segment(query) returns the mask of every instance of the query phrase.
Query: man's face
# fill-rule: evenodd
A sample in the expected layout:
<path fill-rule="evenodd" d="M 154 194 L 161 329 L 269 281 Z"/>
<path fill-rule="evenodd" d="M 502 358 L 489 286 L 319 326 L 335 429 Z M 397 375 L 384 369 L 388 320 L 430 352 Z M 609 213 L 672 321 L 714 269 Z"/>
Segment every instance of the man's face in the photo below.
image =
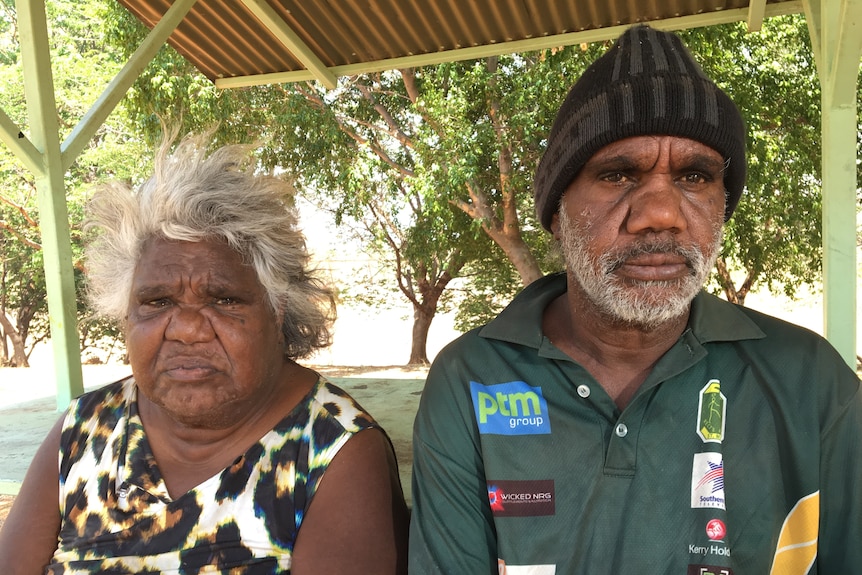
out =
<path fill-rule="evenodd" d="M 702 287 L 720 250 L 725 201 L 723 157 L 707 145 L 689 139 L 669 136 L 640 136 L 617 141 L 599 150 L 585 165 L 564 193 L 559 212 L 552 218 L 551 229 L 561 246 L 570 276 L 577 282 L 589 305 L 612 322 L 650 330 L 687 313 L 691 301 Z"/>

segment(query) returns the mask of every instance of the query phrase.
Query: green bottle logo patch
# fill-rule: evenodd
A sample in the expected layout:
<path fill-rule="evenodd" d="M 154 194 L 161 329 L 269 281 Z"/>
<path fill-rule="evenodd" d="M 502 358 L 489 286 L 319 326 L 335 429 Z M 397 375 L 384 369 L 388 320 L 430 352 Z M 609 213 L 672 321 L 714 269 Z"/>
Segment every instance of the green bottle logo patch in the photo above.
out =
<path fill-rule="evenodd" d="M 703 442 L 721 443 L 724 437 L 726 406 L 726 397 L 722 394 L 719 380 L 714 379 L 709 381 L 699 393 L 698 421 L 697 433 Z"/>

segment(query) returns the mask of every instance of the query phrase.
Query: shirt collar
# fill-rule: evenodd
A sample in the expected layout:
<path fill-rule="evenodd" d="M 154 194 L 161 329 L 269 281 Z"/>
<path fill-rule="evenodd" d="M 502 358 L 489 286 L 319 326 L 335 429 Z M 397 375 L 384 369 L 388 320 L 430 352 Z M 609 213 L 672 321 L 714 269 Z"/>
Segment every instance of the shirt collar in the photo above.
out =
<path fill-rule="evenodd" d="M 559 272 L 540 278 L 523 289 L 500 314 L 479 331 L 480 337 L 505 341 L 537 349 L 541 347 L 543 342 L 542 319 L 544 309 L 555 299 L 566 291 L 567 279 L 565 272 Z M 724 341 L 739 341 L 749 339 L 759 339 L 766 336 L 761 330 L 738 306 L 702 291 L 693 299 L 689 325 L 692 334 L 701 343 Z"/>

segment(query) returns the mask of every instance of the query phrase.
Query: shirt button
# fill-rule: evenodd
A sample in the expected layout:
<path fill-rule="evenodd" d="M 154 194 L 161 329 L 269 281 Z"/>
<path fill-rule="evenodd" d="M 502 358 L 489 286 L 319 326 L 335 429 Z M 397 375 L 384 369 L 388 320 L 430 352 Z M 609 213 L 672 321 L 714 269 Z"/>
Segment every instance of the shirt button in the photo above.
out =
<path fill-rule="evenodd" d="M 582 384 L 577 387 L 577 392 L 580 397 L 585 398 L 589 397 L 590 393 L 590 389 L 587 385 L 583 384 Z"/>
<path fill-rule="evenodd" d="M 626 436 L 628 431 L 626 425 L 622 423 L 620 423 L 616 426 L 615 430 L 615 434 L 619 437 L 621 437 L 621 438 Z"/>

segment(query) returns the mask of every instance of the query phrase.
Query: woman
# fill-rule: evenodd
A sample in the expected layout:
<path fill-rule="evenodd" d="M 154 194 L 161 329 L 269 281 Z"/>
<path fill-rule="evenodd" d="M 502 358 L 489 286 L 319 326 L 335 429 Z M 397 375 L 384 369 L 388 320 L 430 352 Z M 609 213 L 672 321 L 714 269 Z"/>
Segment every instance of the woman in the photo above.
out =
<path fill-rule="evenodd" d="M 349 396 L 295 361 L 328 344 L 334 306 L 332 293 L 310 274 L 304 239 L 298 228 L 289 185 L 279 179 L 254 174 L 247 147 L 227 146 L 207 156 L 205 136 L 183 139 L 171 155 L 169 137 L 157 156 L 154 175 L 135 193 L 118 184 L 100 189 L 89 204 L 89 227 L 101 231 L 87 251 L 91 300 L 98 311 L 123 321 L 132 376 L 76 399 L 37 452 L 0 536 L 0 573 L 49 573 L 397 573 L 405 571 L 407 515 L 391 443 L 377 424 Z"/>

